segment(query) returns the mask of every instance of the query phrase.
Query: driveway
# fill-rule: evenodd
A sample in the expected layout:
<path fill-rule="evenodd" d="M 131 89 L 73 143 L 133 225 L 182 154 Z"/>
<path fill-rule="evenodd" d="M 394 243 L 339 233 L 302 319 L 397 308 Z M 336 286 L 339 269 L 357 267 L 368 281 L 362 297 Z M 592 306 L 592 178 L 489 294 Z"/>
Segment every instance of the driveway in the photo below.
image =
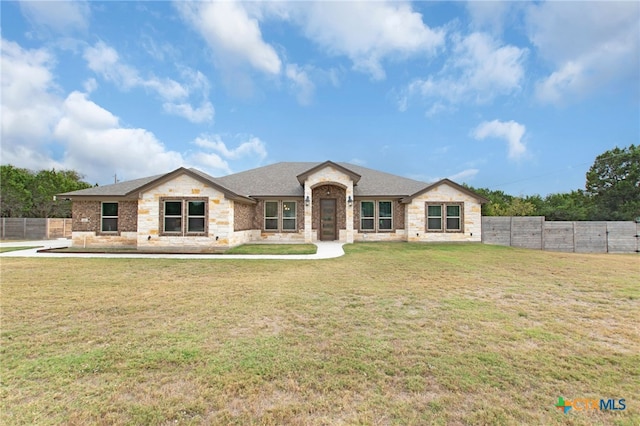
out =
<path fill-rule="evenodd" d="M 284 260 L 306 260 L 327 259 L 339 257 L 344 255 L 343 247 L 344 243 L 336 242 L 320 242 L 314 243 L 317 247 L 317 252 L 314 254 L 302 255 L 260 255 L 206 254 L 176 254 L 126 253 L 57 253 L 45 252 L 39 253 L 36 251 L 44 249 L 69 247 L 72 240 L 62 239 L 57 240 L 24 241 L 14 242 L 4 242 L 0 243 L 0 247 L 38 247 L 36 248 L 0 253 L 0 258 L 11 257 L 63 258 L 156 258 L 179 259 L 198 259 L 202 260 L 223 259 L 261 259 Z"/>

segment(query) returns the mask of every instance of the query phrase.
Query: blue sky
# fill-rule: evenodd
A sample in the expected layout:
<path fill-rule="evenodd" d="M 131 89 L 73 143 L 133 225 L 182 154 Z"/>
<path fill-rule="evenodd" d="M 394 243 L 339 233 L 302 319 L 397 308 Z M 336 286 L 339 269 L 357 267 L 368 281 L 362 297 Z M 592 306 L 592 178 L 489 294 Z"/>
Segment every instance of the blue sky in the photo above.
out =
<path fill-rule="evenodd" d="M 399 1 L 340 2 L 1 2 L 2 70 L 1 162 L 35 170 L 54 167 L 79 170 L 90 183 L 111 184 L 116 173 L 120 181 L 167 172 L 181 166 L 194 167 L 219 176 L 281 161 L 345 161 L 428 182 L 445 177 L 479 187 L 502 190 L 515 195 L 546 194 L 583 188 L 587 170 L 597 155 L 616 146 L 640 143 L 640 2 L 409 2 Z"/>

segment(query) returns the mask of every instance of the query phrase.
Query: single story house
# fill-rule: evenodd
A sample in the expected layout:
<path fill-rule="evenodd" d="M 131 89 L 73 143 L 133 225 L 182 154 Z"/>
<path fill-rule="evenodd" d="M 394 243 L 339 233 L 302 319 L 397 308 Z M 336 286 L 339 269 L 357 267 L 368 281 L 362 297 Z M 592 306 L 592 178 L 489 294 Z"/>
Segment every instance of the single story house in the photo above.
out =
<path fill-rule="evenodd" d="M 200 252 L 216 251 L 250 242 L 293 242 L 338 241 L 349 243 L 356 241 L 407 241 L 411 242 L 450 241 L 481 241 L 481 204 L 488 200 L 448 179 L 429 184 L 352 164 L 327 161 L 322 163 L 304 162 L 282 162 L 222 177 L 214 177 L 193 168 L 180 168 L 165 174 L 60 194 L 59 198 L 72 199 L 72 231 L 73 245 L 83 247 L 131 247 L 143 251 L 177 251 Z"/>

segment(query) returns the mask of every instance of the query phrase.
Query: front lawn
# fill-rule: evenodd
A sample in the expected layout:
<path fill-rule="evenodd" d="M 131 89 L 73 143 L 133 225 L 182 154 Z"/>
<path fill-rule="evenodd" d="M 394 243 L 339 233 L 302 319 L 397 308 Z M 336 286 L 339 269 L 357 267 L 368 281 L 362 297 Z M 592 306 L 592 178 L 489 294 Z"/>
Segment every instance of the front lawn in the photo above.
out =
<path fill-rule="evenodd" d="M 40 246 L 8 246 L 6 247 L 0 247 L 0 253 L 10 252 L 15 251 L 32 249 Z"/>
<path fill-rule="evenodd" d="M 365 243 L 345 246 L 346 257 L 318 261 L 132 259 L 71 259 L 3 258 L 0 263 L 2 276 L 2 323 L 0 347 L 0 423 L 6 425 L 39 424 L 317 424 L 640 424 L 640 316 L 639 259 L 637 255 L 587 255 L 544 252 L 475 244 L 447 245 Z M 559 398 L 626 399 L 625 411 L 572 410 L 566 415 L 554 407 Z"/>
<path fill-rule="evenodd" d="M 313 244 L 245 244 L 226 251 L 225 254 L 270 254 L 268 255 L 315 254 L 317 251 L 317 247 Z"/>

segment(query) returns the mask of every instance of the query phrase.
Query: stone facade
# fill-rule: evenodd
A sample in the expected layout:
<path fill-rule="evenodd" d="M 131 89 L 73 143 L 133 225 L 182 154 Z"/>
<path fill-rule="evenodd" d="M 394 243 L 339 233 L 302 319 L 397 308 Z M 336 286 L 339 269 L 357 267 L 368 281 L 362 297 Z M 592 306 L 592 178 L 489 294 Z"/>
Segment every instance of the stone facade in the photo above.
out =
<path fill-rule="evenodd" d="M 234 213 L 232 207 L 233 201 L 227 199 L 221 191 L 185 174 L 177 176 L 170 181 L 162 183 L 141 194 L 138 204 L 138 231 L 137 244 L 138 250 L 145 251 L 212 252 L 223 250 L 229 247 L 229 243 L 234 227 Z M 163 223 L 162 208 L 164 200 L 207 200 L 205 234 L 190 234 L 185 231 L 178 235 L 174 234 L 170 235 L 163 232 Z M 185 217 L 183 223 L 187 222 Z"/>
<path fill-rule="evenodd" d="M 323 199 L 336 199 L 336 237 L 340 242 L 350 243 L 356 241 L 409 241 L 413 242 L 446 241 L 481 241 L 481 204 L 477 197 L 450 181 L 443 181 L 411 199 L 368 197 L 354 198 L 354 182 L 360 177 L 330 162 L 298 176 L 304 189 L 304 196 L 258 199 L 253 203 L 217 186 L 216 181 L 209 181 L 187 171 L 173 174 L 169 178 L 155 182 L 153 187 L 142 187 L 136 199 L 118 199 L 118 231 L 111 233 L 101 232 L 101 204 L 112 200 L 78 199 L 73 202 L 72 226 L 73 245 L 83 247 L 107 246 L 134 247 L 142 251 L 198 252 L 218 252 L 234 246 L 254 241 L 275 242 L 314 242 L 318 240 L 321 219 L 320 204 Z M 455 203 L 462 206 L 461 215 L 462 230 L 454 232 L 427 232 L 426 207 L 429 203 Z M 360 229 L 360 201 L 374 201 L 378 212 L 377 201 L 391 201 L 393 215 L 392 230 L 364 231 Z M 181 231 L 165 232 L 164 210 L 166 201 L 182 201 Z M 204 231 L 190 232 L 187 212 L 188 201 L 205 201 Z M 288 232 L 282 229 L 282 201 L 296 201 L 296 229 Z M 279 205 L 279 230 L 265 230 L 265 201 L 277 201 Z"/>
<path fill-rule="evenodd" d="M 354 241 L 353 217 L 353 207 L 345 208 L 346 202 L 349 198 L 354 199 L 353 184 L 351 177 L 342 171 L 332 166 L 327 166 L 307 176 L 304 186 L 304 200 L 310 199 L 309 207 L 305 203 L 304 230 L 306 242 L 312 242 L 318 240 L 318 228 L 319 224 L 317 221 L 315 229 L 313 224 L 316 214 L 319 218 L 319 202 L 315 202 L 317 197 L 321 198 L 326 195 L 326 189 L 324 195 L 319 191 L 314 189 L 324 186 L 341 189 L 345 192 L 339 192 L 335 189 L 333 191 L 337 201 L 336 206 L 337 213 L 344 210 L 344 222 L 341 229 L 340 219 L 336 217 L 339 237 L 340 241 L 350 243 Z"/>
<path fill-rule="evenodd" d="M 462 191 L 444 183 L 414 198 L 407 206 L 407 241 L 414 242 L 459 242 L 481 242 L 481 205 L 476 198 Z M 463 204 L 462 214 L 463 228 L 461 232 L 426 232 L 426 203 L 458 203 Z"/>

